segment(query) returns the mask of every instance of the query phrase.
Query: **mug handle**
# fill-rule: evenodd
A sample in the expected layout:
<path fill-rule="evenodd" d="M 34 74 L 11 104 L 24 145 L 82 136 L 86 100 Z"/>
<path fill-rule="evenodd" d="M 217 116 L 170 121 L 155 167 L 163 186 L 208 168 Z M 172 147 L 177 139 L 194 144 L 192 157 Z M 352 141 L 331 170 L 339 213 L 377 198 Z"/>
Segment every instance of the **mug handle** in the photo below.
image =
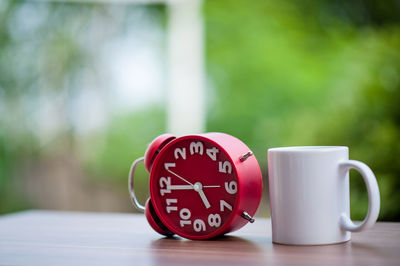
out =
<path fill-rule="evenodd" d="M 353 232 L 358 232 L 368 228 L 372 227 L 376 221 L 378 217 L 380 208 L 380 195 L 378 185 L 374 174 L 370 168 L 365 164 L 359 161 L 353 160 L 347 160 L 339 163 L 339 168 L 346 173 L 351 169 L 357 170 L 362 176 L 366 185 L 367 189 L 369 202 L 367 215 L 361 223 L 355 224 L 346 213 L 342 213 L 340 219 L 340 225 L 341 229 Z"/>

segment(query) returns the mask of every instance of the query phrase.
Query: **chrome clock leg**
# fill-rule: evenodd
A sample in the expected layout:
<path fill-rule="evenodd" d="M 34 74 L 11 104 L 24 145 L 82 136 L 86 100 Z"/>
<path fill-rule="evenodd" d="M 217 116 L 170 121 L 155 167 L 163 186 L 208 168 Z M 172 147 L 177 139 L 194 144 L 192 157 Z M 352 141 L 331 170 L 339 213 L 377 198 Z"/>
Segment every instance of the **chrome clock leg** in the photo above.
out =
<path fill-rule="evenodd" d="M 243 211 L 241 215 L 241 217 L 247 220 L 251 223 L 252 223 L 256 220 L 254 218 L 250 216 L 247 212 Z"/>
<path fill-rule="evenodd" d="M 253 155 L 254 154 L 250 151 L 248 151 L 248 152 L 244 154 L 242 156 L 241 155 L 239 159 L 242 163 L 243 162 L 249 158 L 249 157 Z"/>

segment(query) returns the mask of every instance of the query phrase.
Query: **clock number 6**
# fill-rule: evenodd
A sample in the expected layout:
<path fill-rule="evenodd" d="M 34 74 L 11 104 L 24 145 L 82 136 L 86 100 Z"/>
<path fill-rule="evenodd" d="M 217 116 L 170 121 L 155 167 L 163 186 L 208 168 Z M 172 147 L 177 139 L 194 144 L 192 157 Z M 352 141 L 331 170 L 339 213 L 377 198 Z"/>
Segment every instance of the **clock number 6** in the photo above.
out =
<path fill-rule="evenodd" d="M 209 226 L 215 227 L 219 227 L 221 224 L 221 218 L 219 214 L 210 214 L 208 217 L 208 222 Z"/>
<path fill-rule="evenodd" d="M 227 183 L 229 182 L 225 182 L 225 188 L 227 192 L 227 193 L 232 194 L 236 194 L 237 192 L 237 183 L 234 181 L 230 181 L 232 182 Z"/>

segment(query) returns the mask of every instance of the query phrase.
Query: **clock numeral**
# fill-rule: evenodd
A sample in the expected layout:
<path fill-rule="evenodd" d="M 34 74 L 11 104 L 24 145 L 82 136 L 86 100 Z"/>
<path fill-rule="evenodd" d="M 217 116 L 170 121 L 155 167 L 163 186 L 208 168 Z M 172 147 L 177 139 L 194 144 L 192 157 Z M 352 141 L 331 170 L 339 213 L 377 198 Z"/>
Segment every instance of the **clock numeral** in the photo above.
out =
<path fill-rule="evenodd" d="M 166 203 L 168 206 L 166 207 L 166 211 L 169 213 L 171 213 L 171 211 L 177 211 L 178 207 L 176 206 L 169 206 L 173 204 L 173 203 L 177 203 L 177 199 L 166 199 Z"/>
<path fill-rule="evenodd" d="M 159 181 L 160 189 L 161 187 L 160 192 L 160 193 L 163 197 L 165 193 L 171 193 L 171 190 L 170 189 L 166 189 L 171 185 L 171 179 L 170 177 L 164 178 L 166 177 L 161 177 Z M 165 187 L 167 188 L 164 188 Z"/>
<path fill-rule="evenodd" d="M 180 157 L 178 156 L 182 157 L 183 160 L 186 160 L 186 149 L 184 148 L 176 148 L 174 151 L 174 155 L 175 159 L 177 159 Z"/>
<path fill-rule="evenodd" d="M 204 155 L 203 154 L 204 147 L 202 142 L 191 142 L 190 145 L 190 154 L 193 155 L 195 153 L 199 153 L 200 155 Z"/>
<path fill-rule="evenodd" d="M 219 172 L 224 173 L 229 173 L 229 175 L 232 171 L 232 166 L 230 162 L 229 161 L 225 161 L 223 162 L 219 162 Z"/>
<path fill-rule="evenodd" d="M 236 194 L 237 192 L 237 183 L 234 181 L 230 181 L 232 182 L 227 183 L 229 182 L 225 182 L 225 188 L 227 192 L 227 193 L 232 194 Z"/>
<path fill-rule="evenodd" d="M 219 227 L 221 224 L 221 218 L 219 214 L 210 214 L 208 217 L 208 222 L 209 226 L 215 227 Z"/>
<path fill-rule="evenodd" d="M 179 213 L 180 217 L 183 220 L 180 220 L 180 226 L 183 227 L 186 225 L 190 225 L 191 223 L 191 221 L 189 220 L 191 216 L 191 213 L 189 209 L 185 208 L 184 208 L 182 209 L 181 209 Z"/>
<path fill-rule="evenodd" d="M 206 231 L 206 226 L 204 221 L 200 219 L 196 219 L 195 221 L 194 219 L 193 227 L 194 231 L 198 232 L 202 231 Z"/>
<path fill-rule="evenodd" d="M 216 147 L 212 147 L 214 148 L 206 149 L 206 154 L 214 161 L 218 160 L 217 159 L 217 153 L 219 153 L 219 151 Z"/>
<path fill-rule="evenodd" d="M 191 223 L 191 221 L 189 220 L 180 220 L 180 226 L 183 227 L 186 225 L 190 225 Z"/>
<path fill-rule="evenodd" d="M 180 218 L 184 220 L 186 220 L 190 219 L 191 215 L 191 214 L 190 210 L 186 208 L 182 208 L 180 211 Z"/>
<path fill-rule="evenodd" d="M 164 166 L 167 171 L 170 169 L 168 168 L 175 167 L 176 167 L 176 164 L 174 163 L 165 163 Z"/>
<path fill-rule="evenodd" d="M 225 208 L 230 210 L 231 212 L 232 210 L 232 206 L 225 201 L 224 200 L 220 200 L 220 211 L 223 212 Z"/>

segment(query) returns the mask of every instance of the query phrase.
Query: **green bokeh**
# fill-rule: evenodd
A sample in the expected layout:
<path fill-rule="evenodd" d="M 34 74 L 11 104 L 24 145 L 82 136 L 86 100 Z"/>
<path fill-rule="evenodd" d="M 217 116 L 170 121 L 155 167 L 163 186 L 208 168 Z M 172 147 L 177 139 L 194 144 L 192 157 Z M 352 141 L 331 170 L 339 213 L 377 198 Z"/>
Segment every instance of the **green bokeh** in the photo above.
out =
<path fill-rule="evenodd" d="M 382 197 L 380 220 L 400 221 L 400 52 L 400 13 L 395 1 L 282 1 L 205 1 L 204 6 L 207 88 L 207 131 L 219 131 L 231 134 L 241 139 L 255 152 L 267 181 L 267 149 L 272 147 L 299 145 L 345 145 L 350 147 L 350 158 L 366 162 L 376 174 Z M 111 14 L 114 10 L 126 9 L 127 23 L 122 27 L 129 27 L 129 12 L 141 7 L 118 5 L 35 3 L 36 8 L 49 8 L 47 22 L 28 36 L 18 39 L 12 33 L 16 10 L 27 2 L 12 1 L 0 7 L 0 96 L 4 102 L 15 102 L 15 111 L 27 112 L 22 99 L 31 96 L 33 101 L 37 92 L 64 91 L 70 100 L 79 86 L 79 77 L 82 67 L 90 67 L 95 56 L 90 49 L 80 49 L 78 38 L 93 17 Z M 19 188 L 18 177 L 24 166 L 59 151 L 66 143 L 79 153 L 84 170 L 91 182 L 107 180 L 124 191 L 130 163 L 136 158 L 142 156 L 147 145 L 152 139 L 166 130 L 164 103 L 138 109 L 134 112 L 115 117 L 105 129 L 82 142 L 72 126 L 53 144 L 60 149 L 42 149 L 34 134 L 21 121 L 9 122 L 3 120 L 0 130 L 0 213 L 34 207 Z M 361 176 L 351 171 L 351 209 L 353 219 L 363 219 L 367 208 L 367 195 Z M 165 8 L 153 5 L 149 10 L 159 22 L 162 29 L 165 25 Z M 148 174 L 142 168 L 138 174 L 138 192 L 146 190 Z M 44 76 L 48 87 L 39 88 Z M 139 197 L 143 201 L 147 194 L 143 192 Z M 44 59 L 37 64 L 36 56 Z M 17 115 L 14 111 L 9 111 L 9 116 Z M 52 56 L 42 55 L 47 50 Z M 52 69 L 55 61 L 60 66 Z M 26 42 L 32 44 L 27 49 Z"/>

